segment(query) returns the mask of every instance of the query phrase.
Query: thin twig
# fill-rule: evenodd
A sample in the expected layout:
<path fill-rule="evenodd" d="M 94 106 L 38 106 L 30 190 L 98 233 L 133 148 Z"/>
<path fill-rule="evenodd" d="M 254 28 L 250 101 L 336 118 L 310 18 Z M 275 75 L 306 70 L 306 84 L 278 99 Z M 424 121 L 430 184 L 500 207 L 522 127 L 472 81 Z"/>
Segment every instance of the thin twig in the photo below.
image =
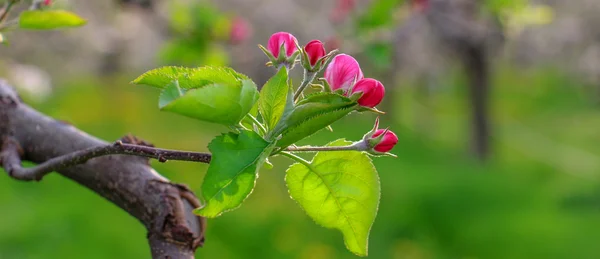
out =
<path fill-rule="evenodd" d="M 17 143 L 13 141 L 5 141 L 0 158 L 5 169 L 11 177 L 25 181 L 35 180 L 39 181 L 47 174 L 54 171 L 84 163 L 93 158 L 109 155 L 128 155 L 152 158 L 156 159 L 160 162 L 165 162 L 169 160 L 175 160 L 196 162 L 209 163 L 211 160 L 211 154 L 205 153 L 171 150 L 131 144 L 126 144 L 120 141 L 118 141 L 111 145 L 94 147 L 78 151 L 50 159 L 45 162 L 33 167 L 27 168 L 22 168 L 19 153 L 19 147 Z"/>
<path fill-rule="evenodd" d="M 300 146 L 298 147 L 294 146 L 290 146 L 285 149 L 286 151 L 297 152 L 308 152 L 329 151 L 347 151 L 351 150 L 362 151 L 361 146 L 356 144 L 351 144 L 353 145 L 341 146 Z"/>

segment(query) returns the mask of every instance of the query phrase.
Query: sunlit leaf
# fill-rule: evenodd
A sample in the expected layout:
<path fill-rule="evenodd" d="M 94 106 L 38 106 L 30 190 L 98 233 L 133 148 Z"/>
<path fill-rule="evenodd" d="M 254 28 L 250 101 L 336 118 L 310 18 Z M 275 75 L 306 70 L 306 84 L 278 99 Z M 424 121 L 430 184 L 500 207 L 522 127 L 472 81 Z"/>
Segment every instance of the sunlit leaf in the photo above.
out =
<path fill-rule="evenodd" d="M 368 252 L 368 240 L 370 229 L 377 215 L 380 193 L 380 186 L 378 174 L 369 157 L 364 152 L 354 151 L 337 151 L 335 152 L 320 152 L 316 154 L 312 161 L 306 163 L 295 163 L 287 170 L 285 180 L 291 196 L 317 224 L 329 228 L 334 228 L 341 231 L 347 248 L 354 253 L 360 256 L 366 256 Z M 352 144 L 342 139 L 332 142 L 328 146 L 338 146 Z"/>
<path fill-rule="evenodd" d="M 21 13 L 19 19 L 19 27 L 23 29 L 35 29 L 44 30 L 64 28 L 73 27 L 78 27 L 84 25 L 87 21 L 76 14 L 68 11 L 60 10 L 29 10 Z"/>
<path fill-rule="evenodd" d="M 231 85 L 236 84 L 241 84 L 241 80 L 249 79 L 248 77 L 233 70 L 233 69 L 225 67 L 216 67 L 208 66 L 197 68 L 193 68 L 169 66 L 158 68 L 146 72 L 131 82 L 133 83 L 147 85 L 159 88 L 166 88 L 173 80 L 178 80 L 181 88 L 186 89 L 198 88 L 212 83 L 227 84 Z"/>
<path fill-rule="evenodd" d="M 259 106 L 261 114 L 269 129 L 273 129 L 276 125 L 281 117 L 285 108 L 288 91 L 288 86 L 287 82 L 288 78 L 287 69 L 283 66 L 277 74 L 267 81 L 267 83 L 262 88 L 260 93 Z"/>
<path fill-rule="evenodd" d="M 205 206 L 194 211 L 199 215 L 207 217 L 217 217 L 223 213 L 238 208 L 250 194 L 254 188 L 259 170 L 272 150 L 274 145 L 262 139 L 257 133 L 250 131 L 243 131 L 239 134 L 233 133 L 224 134 L 214 139 L 209 145 L 209 149 L 212 154 L 212 159 L 202 185 L 202 195 L 205 202 Z"/>
<path fill-rule="evenodd" d="M 243 80 L 241 85 L 213 84 L 206 85 L 200 88 L 196 88 L 181 92 L 176 85 L 172 85 L 163 91 L 159 103 L 162 110 L 169 111 L 200 120 L 222 124 L 228 126 L 236 125 L 250 110 L 258 98 L 258 91 L 254 83 L 250 80 Z"/>

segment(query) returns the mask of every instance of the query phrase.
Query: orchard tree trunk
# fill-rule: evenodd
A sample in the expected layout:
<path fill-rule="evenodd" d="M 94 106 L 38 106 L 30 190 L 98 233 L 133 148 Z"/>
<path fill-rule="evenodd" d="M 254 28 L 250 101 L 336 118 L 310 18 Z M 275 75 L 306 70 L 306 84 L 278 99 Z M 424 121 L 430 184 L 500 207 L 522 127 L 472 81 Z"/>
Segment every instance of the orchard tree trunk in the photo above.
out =
<path fill-rule="evenodd" d="M 468 78 L 468 89 L 471 106 L 471 144 L 474 155 L 483 160 L 489 156 L 490 145 L 489 100 L 489 80 L 488 39 L 492 35 L 489 22 L 481 14 L 481 2 L 476 0 L 430 0 L 427 16 L 442 45 L 447 46 L 459 59 L 466 71 Z"/>
<path fill-rule="evenodd" d="M 479 159 L 484 160 L 489 154 L 490 150 L 490 133 L 489 110 L 489 90 L 488 63 L 484 47 L 470 49 L 464 53 L 464 63 L 468 78 L 468 86 L 469 98 L 471 106 L 471 126 L 472 148 L 473 152 Z"/>

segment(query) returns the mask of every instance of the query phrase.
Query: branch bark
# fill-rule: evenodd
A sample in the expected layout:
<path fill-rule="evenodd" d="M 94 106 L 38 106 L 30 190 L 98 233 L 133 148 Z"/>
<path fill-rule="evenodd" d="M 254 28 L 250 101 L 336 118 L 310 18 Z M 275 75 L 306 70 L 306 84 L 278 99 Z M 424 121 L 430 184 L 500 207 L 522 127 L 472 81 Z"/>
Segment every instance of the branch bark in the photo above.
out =
<path fill-rule="evenodd" d="M 101 157 L 91 158 L 82 164 L 71 166 L 46 167 L 43 171 L 57 169 L 60 174 L 95 192 L 121 208 L 140 221 L 146 228 L 148 232 L 147 236 L 153 258 L 194 258 L 194 251 L 203 244 L 206 220 L 191 213 L 193 209 L 200 206 L 199 200 L 186 186 L 170 182 L 150 167 L 148 158 L 135 156 L 107 155 Z M 5 81 L 0 81 L 0 140 L 3 148 L 0 157 L 0 162 L 15 180 L 26 174 L 25 180 L 29 180 L 32 173 L 21 167 L 21 159 L 26 160 L 43 165 L 54 158 L 101 147 L 115 147 L 120 150 L 126 150 L 98 139 L 85 133 L 66 123 L 54 120 L 34 110 L 22 102 L 14 90 Z M 127 144 L 146 144 L 130 136 L 121 140 Z M 163 155 L 163 160 L 168 158 Z"/>

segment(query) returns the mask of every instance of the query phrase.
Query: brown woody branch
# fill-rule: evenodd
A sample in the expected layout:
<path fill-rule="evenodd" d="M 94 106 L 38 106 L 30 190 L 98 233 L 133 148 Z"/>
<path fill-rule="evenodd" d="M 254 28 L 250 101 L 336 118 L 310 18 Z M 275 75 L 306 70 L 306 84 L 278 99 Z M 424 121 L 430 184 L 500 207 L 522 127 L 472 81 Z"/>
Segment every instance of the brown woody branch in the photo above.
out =
<path fill-rule="evenodd" d="M 151 168 L 147 156 L 164 161 L 173 159 L 202 162 L 207 162 L 211 159 L 209 154 L 159 149 L 147 146 L 142 142 L 132 137 L 127 137 L 114 144 L 110 144 L 87 134 L 68 124 L 50 118 L 36 111 L 23 103 L 12 88 L 5 81 L 0 81 L 0 143 L 2 147 L 0 162 L 12 177 L 19 180 L 30 180 L 39 179 L 49 172 L 55 170 L 60 174 L 92 190 L 137 218 L 147 229 L 152 258 L 194 258 L 194 251 L 204 243 L 205 219 L 192 214 L 193 209 L 200 206 L 199 200 L 186 186 L 172 183 Z M 31 168 L 21 168 L 21 160 L 27 160 L 39 164 Z"/>
<path fill-rule="evenodd" d="M 10 138 L 4 140 L 4 145 L 0 154 L 0 161 L 5 157 L 4 168 L 10 176 L 19 180 L 29 181 L 34 180 L 39 181 L 47 174 L 56 171 L 84 163 L 93 158 L 109 155 L 113 155 L 117 154 L 153 158 L 161 162 L 165 162 L 169 160 L 176 160 L 209 163 L 211 159 L 211 155 L 207 153 L 192 152 L 175 150 L 161 149 L 148 146 L 132 144 L 127 144 L 120 140 L 111 145 L 107 145 L 89 148 L 84 150 L 77 151 L 61 156 L 50 159 L 34 167 L 28 168 L 24 168 L 20 166 L 20 154 L 22 151 L 17 142 Z"/>

